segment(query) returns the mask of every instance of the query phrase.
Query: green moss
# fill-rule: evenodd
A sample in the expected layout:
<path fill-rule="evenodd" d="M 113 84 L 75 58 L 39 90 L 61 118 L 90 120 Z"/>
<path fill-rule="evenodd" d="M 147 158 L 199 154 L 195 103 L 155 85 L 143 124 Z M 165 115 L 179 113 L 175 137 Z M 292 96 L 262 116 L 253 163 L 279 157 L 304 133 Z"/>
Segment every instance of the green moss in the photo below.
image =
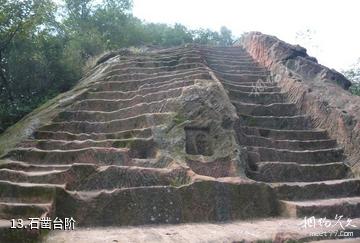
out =
<path fill-rule="evenodd" d="M 189 177 L 184 177 L 179 175 L 175 177 L 170 180 L 170 185 L 174 187 L 178 187 L 183 185 L 190 184 L 191 180 Z"/>
<path fill-rule="evenodd" d="M 125 148 L 127 146 L 127 142 L 122 140 L 118 141 L 113 142 L 113 146 L 117 148 Z"/>
<path fill-rule="evenodd" d="M 120 140 L 113 142 L 113 146 L 117 148 L 131 148 L 135 142 L 135 140 L 133 139 L 127 139 L 125 140 Z"/>
<path fill-rule="evenodd" d="M 124 136 L 125 139 L 129 139 L 134 137 L 134 135 L 132 131 L 125 133 Z"/>
<path fill-rule="evenodd" d="M 173 122 L 177 125 L 184 123 L 184 122 L 188 120 L 183 116 L 181 114 L 177 113 L 175 117 L 173 118 Z"/>
<path fill-rule="evenodd" d="M 246 120 L 249 126 L 253 126 L 256 125 L 256 119 L 253 117 L 247 117 Z"/>

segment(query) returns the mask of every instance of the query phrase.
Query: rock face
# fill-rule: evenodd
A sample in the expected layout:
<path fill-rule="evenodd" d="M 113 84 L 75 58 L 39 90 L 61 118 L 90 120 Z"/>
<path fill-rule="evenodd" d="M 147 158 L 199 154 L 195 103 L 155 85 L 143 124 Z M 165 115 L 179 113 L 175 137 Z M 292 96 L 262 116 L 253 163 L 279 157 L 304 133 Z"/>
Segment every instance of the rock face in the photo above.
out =
<path fill-rule="evenodd" d="M 12 128 L 2 137 L 3 141 L 21 133 L 16 146 L 1 146 L 7 150 L 2 159 L 0 174 L 1 200 L 0 215 L 4 220 L 13 218 L 20 207 L 28 212 L 21 217 L 36 216 L 66 217 L 71 216 L 77 219 L 78 226 L 123 225 L 133 225 L 157 223 L 175 223 L 205 221 L 219 221 L 278 215 L 279 204 L 272 188 L 268 185 L 251 180 L 246 177 L 246 154 L 236 140 L 234 125 L 238 119 L 237 113 L 220 81 L 205 63 L 202 50 L 195 45 L 141 53 L 121 52 L 101 58 L 96 67 L 71 91 L 59 97 L 39 111 L 35 111 L 17 125 L 17 129 Z"/>
<path fill-rule="evenodd" d="M 352 95 L 350 92 L 346 91 L 352 83 L 342 75 L 335 71 L 318 64 L 316 59 L 308 56 L 305 49 L 298 46 L 292 46 L 280 40 L 273 36 L 264 35 L 258 32 L 251 32 L 245 35 L 237 44 L 242 46 L 255 60 L 263 65 L 270 70 L 271 74 L 283 92 L 286 92 L 289 100 L 295 104 L 304 113 L 310 116 L 315 127 L 319 128 L 326 129 L 331 137 L 335 139 L 344 147 L 348 162 L 352 166 L 355 173 L 359 175 L 360 169 L 360 97 Z"/>
<path fill-rule="evenodd" d="M 112 53 L 101 58 L 96 67 L 71 91 L 58 97 L 11 128 L 0 139 L 0 148 L 5 151 L 0 164 L 0 216 L 5 223 L 8 219 L 46 216 L 63 218 L 71 216 L 77 221 L 77 226 L 119 226 L 232 220 L 281 216 L 296 217 L 333 215 L 333 213 L 358 217 L 360 201 L 360 180 L 348 178 L 354 175 L 345 163 L 346 157 L 334 139 L 329 138 L 326 130 L 317 129 L 312 118 L 303 113 L 290 89 L 285 93 L 282 85 L 285 81 L 274 82 L 272 78 L 274 62 L 269 58 L 261 65 L 254 60 L 255 47 L 244 45 L 245 49 L 241 47 L 212 47 L 191 45 L 168 49 L 154 50 L 137 53 L 126 51 Z M 312 61 L 300 46 L 290 51 L 288 45 L 283 45 L 283 52 L 273 48 L 277 56 L 289 60 L 299 55 L 307 60 Z M 1 241 L 9 241 L 15 235 L 3 226 Z M 324 78 L 333 75 L 329 73 L 319 75 Z M 329 197 L 330 202 L 320 201 Z M 5 146 L 5 139 L 11 142 Z"/>

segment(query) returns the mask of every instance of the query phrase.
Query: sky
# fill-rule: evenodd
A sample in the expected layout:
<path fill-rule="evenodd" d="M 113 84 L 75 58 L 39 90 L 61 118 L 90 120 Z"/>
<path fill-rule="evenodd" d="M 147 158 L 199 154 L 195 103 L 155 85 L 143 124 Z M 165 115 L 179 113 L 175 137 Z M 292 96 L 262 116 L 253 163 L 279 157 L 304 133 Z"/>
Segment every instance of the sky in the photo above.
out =
<path fill-rule="evenodd" d="M 308 50 L 308 54 L 316 57 L 321 64 L 340 71 L 348 68 L 357 63 L 360 57 L 360 0 L 256 0 L 133 0 L 133 14 L 137 17 L 148 22 L 164 23 L 171 24 L 180 23 L 192 29 L 203 28 L 208 28 L 212 30 L 219 30 L 221 26 L 225 26 L 232 30 L 233 36 L 240 36 L 243 32 L 254 31 L 259 31 L 266 34 L 274 35 L 290 44 L 300 44 Z M 310 35 L 306 34 L 310 29 Z"/>

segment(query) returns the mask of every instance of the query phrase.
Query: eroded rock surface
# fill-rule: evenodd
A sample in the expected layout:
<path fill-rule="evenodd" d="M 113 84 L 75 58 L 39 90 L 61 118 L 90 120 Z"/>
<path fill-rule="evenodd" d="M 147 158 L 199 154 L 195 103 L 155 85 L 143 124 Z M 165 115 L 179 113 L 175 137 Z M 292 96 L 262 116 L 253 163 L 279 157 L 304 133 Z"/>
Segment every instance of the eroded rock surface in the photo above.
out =
<path fill-rule="evenodd" d="M 344 76 L 337 72 L 321 65 L 307 55 L 305 50 L 299 51 L 299 47 L 290 45 L 272 36 L 264 35 L 258 32 L 252 32 L 243 36 L 240 44 L 244 47 L 255 60 L 262 64 L 270 70 L 272 75 L 284 92 L 286 92 L 289 99 L 296 104 L 299 109 L 310 116 L 313 122 L 316 127 L 326 129 L 331 137 L 335 139 L 343 146 L 348 157 L 348 162 L 352 166 L 355 173 L 359 175 L 360 167 L 360 98 L 345 90 L 352 84 Z"/>
<path fill-rule="evenodd" d="M 8 219 L 23 216 L 74 217 L 80 227 L 145 225 L 143 224 L 172 224 L 192 222 L 221 221 L 282 216 L 289 217 L 318 216 L 325 217 L 340 214 L 351 217 L 360 217 L 360 180 L 352 178 L 353 174 L 345 161 L 352 158 L 349 148 L 341 149 L 335 139 L 330 138 L 326 130 L 318 128 L 323 121 L 303 112 L 318 103 L 305 103 L 296 90 L 303 90 L 301 82 L 281 78 L 283 74 L 273 67 L 284 67 L 292 73 L 304 67 L 307 81 L 321 87 L 324 80 L 330 79 L 327 84 L 344 92 L 330 77 L 342 77 L 315 63 L 315 59 L 307 56 L 304 48 L 291 46 L 266 36 L 268 45 L 259 48 L 254 44 L 237 47 L 212 47 L 192 45 L 160 50 L 145 50 L 136 53 L 126 50 L 110 53 L 99 60 L 96 67 L 71 91 L 58 97 L 42 108 L 32 113 L 0 138 L 0 149 L 4 150 L 0 166 L 0 224 L 5 226 Z M 1 227 L 4 242 L 15 235 L 5 227 Z M 312 63 L 309 74 L 306 69 L 297 58 Z M 295 238 L 283 231 L 277 238 Z M 20 231 L 26 237 L 29 232 L 36 236 L 39 232 Z M 330 111 L 327 122 L 332 122 L 333 115 Z M 271 59 L 268 55 L 280 58 L 281 62 Z M 345 88 L 349 85 L 343 80 L 339 83 Z M 11 142 L 4 147 L 5 140 L 10 138 Z"/>
<path fill-rule="evenodd" d="M 121 51 L 102 57 L 95 68 L 73 90 L 57 98 L 41 111 L 36 111 L 20 122 L 16 132 L 13 127 L 4 135 L 3 139 L 18 132 L 22 135 L 12 143 L 18 142 L 16 146 L 3 146 L 4 151 L 0 172 L 1 199 L 0 216 L 5 220 L 15 217 L 13 213 L 21 208 L 28 209 L 27 216 L 75 217 L 79 226 L 110 226 L 233 220 L 244 218 L 277 216 L 279 204 L 272 188 L 268 185 L 251 180 L 246 177 L 246 152 L 237 142 L 234 125 L 239 118 L 236 111 L 220 81 L 206 64 L 201 50 L 195 46 L 183 47 L 134 53 Z"/>

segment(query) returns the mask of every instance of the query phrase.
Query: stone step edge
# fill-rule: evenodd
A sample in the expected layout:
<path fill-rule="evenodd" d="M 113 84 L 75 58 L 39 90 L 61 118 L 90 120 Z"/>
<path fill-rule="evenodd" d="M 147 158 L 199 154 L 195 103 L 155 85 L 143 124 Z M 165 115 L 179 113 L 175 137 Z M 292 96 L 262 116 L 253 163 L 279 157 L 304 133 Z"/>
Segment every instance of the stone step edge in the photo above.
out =
<path fill-rule="evenodd" d="M 308 200 L 298 201 L 280 200 L 281 215 L 285 217 L 299 217 L 298 210 L 304 209 L 319 208 L 319 212 L 326 213 L 326 209 L 331 211 L 337 208 L 337 210 L 345 209 L 345 213 L 347 212 L 349 206 L 352 207 L 360 208 L 360 197 L 355 196 L 353 197 L 348 197 L 332 198 L 322 199 Z M 342 218 L 345 217 L 346 219 L 349 218 L 349 215 L 341 215 L 337 215 Z M 318 215 L 307 215 L 307 217 L 312 217 L 312 216 L 316 217 Z M 328 219 L 331 218 L 328 214 Z"/>

